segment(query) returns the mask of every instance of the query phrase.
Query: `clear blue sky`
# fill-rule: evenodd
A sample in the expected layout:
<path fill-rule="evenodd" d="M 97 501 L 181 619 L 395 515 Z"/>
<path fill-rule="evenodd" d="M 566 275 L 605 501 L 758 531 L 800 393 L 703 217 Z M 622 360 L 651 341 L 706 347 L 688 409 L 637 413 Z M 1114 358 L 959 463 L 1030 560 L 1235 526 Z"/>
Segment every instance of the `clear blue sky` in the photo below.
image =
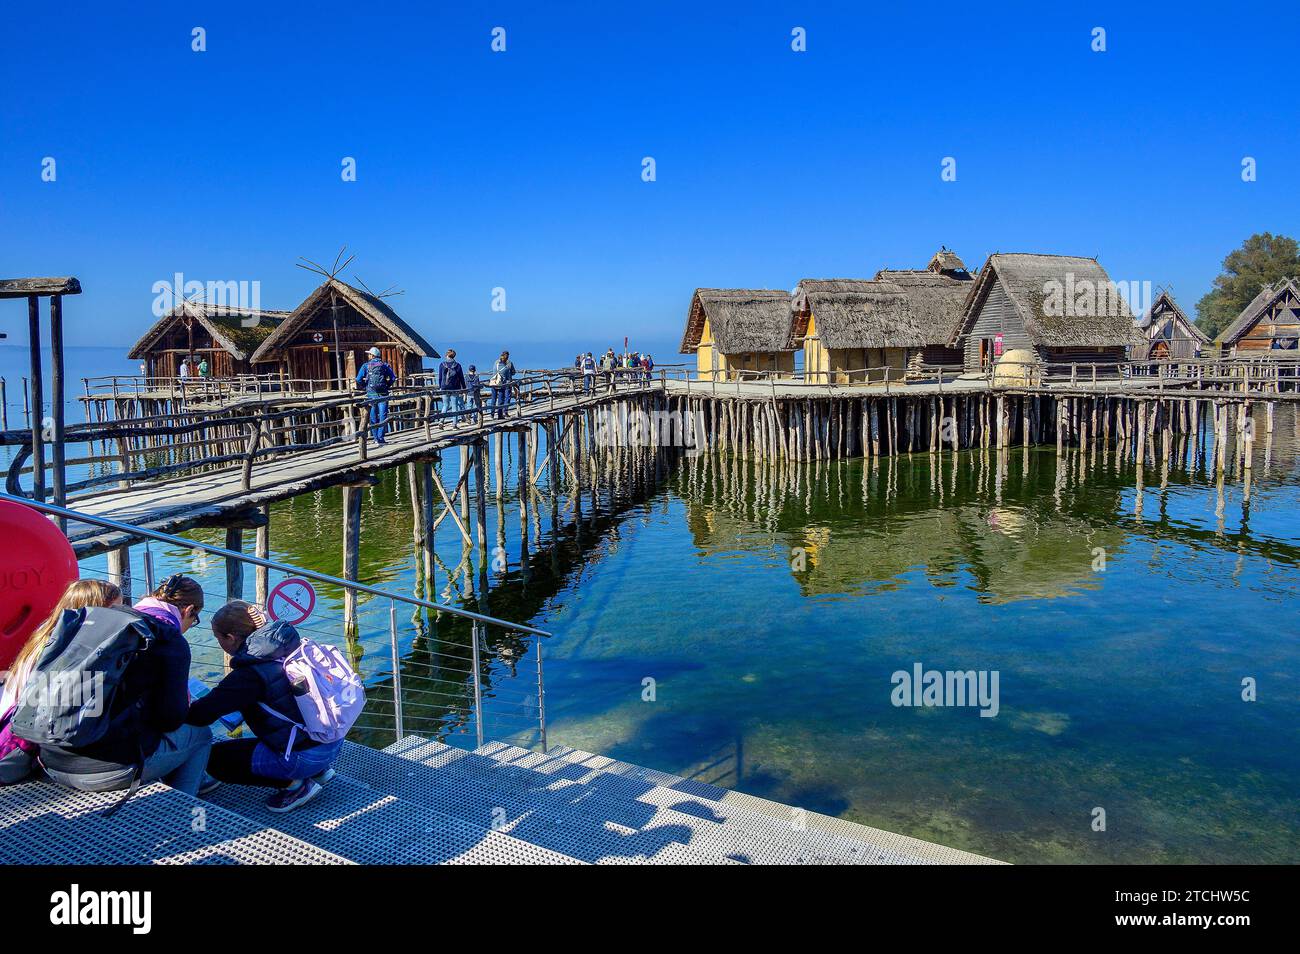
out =
<path fill-rule="evenodd" d="M 298 255 L 330 260 L 344 243 L 359 256 L 353 271 L 371 285 L 406 289 L 394 305 L 438 346 L 459 340 L 514 342 L 591 337 L 595 347 L 626 333 L 675 338 L 694 286 L 791 287 L 801 277 L 868 277 L 881 267 L 921 267 L 941 242 L 976 266 L 993 250 L 1098 255 L 1114 279 L 1169 284 L 1189 310 L 1215 276 L 1224 255 L 1254 231 L 1300 233 L 1300 130 L 1296 122 L 1298 4 L 1177 5 L 1140 11 L 1137 4 L 932 4 L 790 3 L 466 4 L 208 2 L 203 4 L 20 4 L 8 12 L 8 38 L 0 64 L 0 274 L 79 276 L 87 293 L 67 305 L 72 343 L 129 344 L 151 323 L 152 285 L 179 270 L 192 280 L 260 280 L 264 307 L 293 307 L 316 282 L 293 265 Z M 23 342 L 23 308 L 0 304 L 0 329 Z M 1258 182 L 1241 182 L 1242 156 L 1257 158 Z M 206 28 L 208 52 L 191 52 L 192 27 Z M 791 28 L 807 28 L 807 52 L 791 51 Z M 356 157 L 358 181 L 341 181 L 342 157 Z M 957 182 L 940 181 L 943 157 L 957 159 Z M 1091 52 L 1093 27 L 1107 29 L 1107 52 Z M 57 182 L 41 182 L 43 157 L 57 159 Z M 642 157 L 655 157 L 658 181 L 641 181 Z M 494 26 L 506 28 L 507 52 L 490 51 Z M 506 288 L 508 311 L 490 310 L 493 287 Z"/>

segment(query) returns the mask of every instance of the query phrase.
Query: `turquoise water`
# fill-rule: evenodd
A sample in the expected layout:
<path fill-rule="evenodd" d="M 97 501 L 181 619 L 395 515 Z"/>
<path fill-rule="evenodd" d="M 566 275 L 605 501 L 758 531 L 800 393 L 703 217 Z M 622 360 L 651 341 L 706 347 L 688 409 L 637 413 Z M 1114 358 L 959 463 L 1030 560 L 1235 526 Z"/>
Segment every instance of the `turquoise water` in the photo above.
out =
<path fill-rule="evenodd" d="M 1011 452 L 1003 470 L 981 452 L 772 468 L 714 456 L 682 460 L 648 494 L 602 498 L 598 515 L 577 534 L 564 510 L 558 532 L 543 506 L 527 580 L 519 562 L 519 520 L 512 497 L 489 504 L 489 533 L 505 535 L 506 570 L 490 570 L 489 612 L 554 631 L 545 646 L 550 739 L 1013 862 L 1300 862 L 1300 666 L 1294 597 L 1300 586 L 1296 416 L 1282 408 L 1272 440 L 1258 440 L 1251 480 L 1230 472 L 1220 489 L 1204 468 L 1145 468 L 1139 497 L 1133 465 L 1110 457 L 1056 459 L 1054 448 Z M 464 743 L 465 680 L 438 670 L 439 654 L 467 647 L 466 629 L 450 619 L 414 622 L 404 613 L 400 641 L 405 699 Z M 406 474 L 391 473 L 366 495 L 361 578 L 409 593 L 416 588 Z M 272 551 L 281 559 L 336 574 L 342 559 L 338 491 L 288 501 L 273 508 Z M 998 713 L 989 719 L 972 706 L 900 707 L 891 702 L 894 672 L 924 669 L 997 672 Z M 368 741 L 391 740 L 387 603 L 366 601 L 357 656 L 375 691 Z M 218 603 L 222 568 L 181 551 L 158 553 L 159 572 L 179 567 L 200 575 Z M 531 668 L 495 665 L 487 692 L 502 701 L 531 691 Z M 324 589 L 313 625 L 337 633 L 340 596 Z M 454 569 L 462 553 L 448 522 L 439 533 L 439 556 Z M 444 598 L 478 607 L 476 596 L 448 587 L 442 567 L 436 577 Z M 510 736 L 528 721 L 503 719 L 488 734 Z M 1254 680 L 1256 701 L 1243 701 L 1243 680 Z"/>

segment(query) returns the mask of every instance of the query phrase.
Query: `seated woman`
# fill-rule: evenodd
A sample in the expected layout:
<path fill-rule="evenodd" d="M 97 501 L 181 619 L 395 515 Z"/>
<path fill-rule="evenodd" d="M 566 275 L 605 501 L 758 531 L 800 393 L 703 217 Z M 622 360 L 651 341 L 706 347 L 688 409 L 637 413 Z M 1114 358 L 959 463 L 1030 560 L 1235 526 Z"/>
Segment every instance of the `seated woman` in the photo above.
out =
<path fill-rule="evenodd" d="M 23 690 L 46 643 L 64 612 L 93 607 L 122 606 L 122 594 L 117 586 L 103 581 L 88 579 L 74 581 L 68 586 L 51 615 L 29 637 L 0 681 L 0 784 L 13 784 L 24 779 L 29 775 L 37 747 L 12 735 L 9 723 L 18 704 Z"/>
<path fill-rule="evenodd" d="M 277 788 L 266 803 L 271 812 L 288 812 L 311 801 L 334 774 L 332 767 L 343 742 L 317 743 L 302 730 L 302 715 L 295 698 L 299 693 L 286 674 L 282 661 L 299 646 L 300 636 L 294 627 L 282 621 L 268 622 L 265 612 L 255 605 L 237 600 L 223 607 L 213 616 L 212 629 L 221 648 L 230 656 L 230 671 L 211 692 L 193 702 L 186 720 L 189 724 L 207 726 L 236 710 L 256 737 L 220 741 L 213 745 L 207 771 L 216 781 Z"/>
<path fill-rule="evenodd" d="M 100 717 L 110 720 L 106 732 L 94 742 L 78 749 L 41 745 L 40 761 L 51 780 L 82 791 L 102 792 L 129 788 L 137 778 L 142 785 L 159 779 L 190 795 L 198 794 L 212 739 L 211 730 L 184 724 L 189 705 L 188 682 L 191 654 L 183 634 L 200 620 L 205 594 L 196 580 L 176 573 L 132 609 L 89 609 L 85 612 L 106 628 L 144 620 L 153 638 L 128 663 L 107 712 Z"/>

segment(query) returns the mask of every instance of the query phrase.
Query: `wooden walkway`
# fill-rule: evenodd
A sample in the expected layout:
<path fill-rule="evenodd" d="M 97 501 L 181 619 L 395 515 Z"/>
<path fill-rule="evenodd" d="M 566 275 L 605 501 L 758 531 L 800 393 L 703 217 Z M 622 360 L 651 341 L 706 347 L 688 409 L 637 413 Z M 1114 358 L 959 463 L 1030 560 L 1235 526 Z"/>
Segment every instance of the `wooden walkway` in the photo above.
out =
<path fill-rule="evenodd" d="M 357 442 L 351 440 L 320 449 L 292 452 L 262 460 L 251 471 L 247 489 L 242 466 L 236 465 L 173 478 L 133 482 L 130 486 L 77 497 L 71 504 L 77 511 L 171 534 L 206 523 L 217 524 L 231 516 L 279 500 L 328 487 L 360 482 L 386 469 L 428 458 L 447 448 L 474 443 L 496 433 L 517 431 L 544 421 L 640 395 L 662 391 L 659 381 L 639 387 L 621 387 L 618 391 L 564 396 L 512 406 L 510 416 L 503 419 L 484 418 L 482 423 L 458 427 L 446 421 L 433 428 L 431 438 L 422 427 L 390 433 L 385 446 L 369 440 L 364 461 L 359 458 Z M 79 558 L 129 544 L 129 536 L 71 520 L 66 532 Z"/>

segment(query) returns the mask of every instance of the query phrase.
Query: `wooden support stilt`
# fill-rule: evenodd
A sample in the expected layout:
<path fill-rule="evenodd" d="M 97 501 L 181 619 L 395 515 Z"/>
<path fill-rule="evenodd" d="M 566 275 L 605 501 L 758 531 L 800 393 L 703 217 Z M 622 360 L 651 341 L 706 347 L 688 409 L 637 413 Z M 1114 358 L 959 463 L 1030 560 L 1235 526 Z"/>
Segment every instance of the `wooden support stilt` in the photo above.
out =
<path fill-rule="evenodd" d="M 244 600 L 244 565 L 242 561 L 227 557 L 225 561 L 226 593 L 226 601 Z M 242 554 L 243 532 L 240 527 L 228 527 L 225 532 L 225 549 Z"/>
<path fill-rule="evenodd" d="M 132 580 L 130 562 L 130 546 L 121 546 L 108 551 L 107 556 L 109 582 L 118 587 L 122 594 L 124 602 L 128 604 L 134 602 L 132 590 Z"/>
<path fill-rule="evenodd" d="M 255 529 L 255 556 L 261 559 L 270 560 L 269 536 L 270 532 L 270 506 L 264 506 L 259 510 L 265 522 Z M 266 607 L 269 594 L 269 569 L 263 566 L 256 566 L 255 571 L 255 602 L 260 606 Z"/>
<path fill-rule="evenodd" d="M 356 582 L 358 578 L 362 504 L 364 485 L 346 485 L 342 487 L 343 503 L 343 552 L 342 577 L 349 581 Z M 357 592 L 350 588 L 344 588 L 344 622 L 345 638 L 352 642 L 358 637 L 357 609 Z"/>
<path fill-rule="evenodd" d="M 484 558 L 487 552 L 486 507 L 486 475 L 484 471 L 486 451 L 486 440 L 478 439 L 473 444 L 473 466 L 475 489 L 475 535 L 480 553 L 480 559 Z"/>

